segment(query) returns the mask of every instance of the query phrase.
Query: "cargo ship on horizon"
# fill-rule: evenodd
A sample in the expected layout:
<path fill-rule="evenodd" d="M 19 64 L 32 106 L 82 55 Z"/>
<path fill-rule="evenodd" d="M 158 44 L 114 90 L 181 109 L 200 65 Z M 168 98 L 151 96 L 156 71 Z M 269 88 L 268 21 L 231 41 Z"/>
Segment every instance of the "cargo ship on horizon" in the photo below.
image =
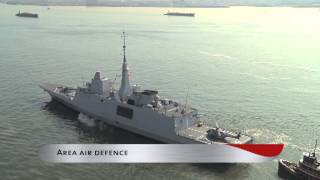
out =
<path fill-rule="evenodd" d="M 38 18 L 39 16 L 39 15 L 34 13 L 22 12 L 21 14 L 20 10 L 16 15 L 16 16 L 21 17 L 34 18 Z"/>
<path fill-rule="evenodd" d="M 195 13 L 186 13 L 176 12 L 172 12 L 169 11 L 163 15 L 172 16 L 181 16 L 194 17 L 195 15 Z"/>

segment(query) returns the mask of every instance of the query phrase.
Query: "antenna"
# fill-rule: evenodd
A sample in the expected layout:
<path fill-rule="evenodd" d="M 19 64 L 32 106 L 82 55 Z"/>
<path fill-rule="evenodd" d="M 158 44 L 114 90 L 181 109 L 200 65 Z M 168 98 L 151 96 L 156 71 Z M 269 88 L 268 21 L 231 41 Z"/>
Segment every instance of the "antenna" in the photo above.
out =
<path fill-rule="evenodd" d="M 119 90 L 119 94 L 120 98 L 122 101 L 127 98 L 127 97 L 131 95 L 131 89 L 129 81 L 128 68 L 126 61 L 126 42 L 125 40 L 126 36 L 124 30 L 122 35 L 123 41 L 123 57 L 122 72 L 122 76 L 121 85 Z"/>
<path fill-rule="evenodd" d="M 126 63 L 126 38 L 125 40 L 126 36 L 126 35 L 124 31 L 123 31 L 122 35 L 123 41 L 123 53 L 124 57 L 123 58 L 123 62 Z"/>
<path fill-rule="evenodd" d="M 315 155 L 313 156 L 315 156 L 317 145 L 317 138 L 316 141 L 313 154 Z"/>
<path fill-rule="evenodd" d="M 117 78 L 118 77 L 121 75 L 116 74 L 115 77 L 112 82 L 112 87 L 111 88 L 113 92 L 115 90 L 115 86 L 114 88 Z"/>
<path fill-rule="evenodd" d="M 185 106 L 185 110 L 187 110 L 187 106 L 189 97 L 189 90 L 190 88 L 188 86 L 186 97 Z"/>
<path fill-rule="evenodd" d="M 83 76 L 81 76 L 81 80 L 82 80 L 83 87 L 85 87 L 85 81 Z"/>
<path fill-rule="evenodd" d="M 219 136 L 221 136 L 220 128 L 217 121 L 216 122 L 216 127 L 218 135 Z"/>

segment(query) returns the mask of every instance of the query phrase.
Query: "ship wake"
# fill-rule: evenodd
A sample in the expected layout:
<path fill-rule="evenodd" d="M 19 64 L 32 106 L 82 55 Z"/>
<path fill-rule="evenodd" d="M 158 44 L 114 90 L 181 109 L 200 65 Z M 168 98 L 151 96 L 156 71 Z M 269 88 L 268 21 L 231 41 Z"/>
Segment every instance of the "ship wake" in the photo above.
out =
<path fill-rule="evenodd" d="M 96 125 L 95 119 L 87 116 L 88 115 L 86 115 L 82 113 L 81 112 L 78 116 L 78 120 L 82 123 L 89 127 L 95 127 Z"/>

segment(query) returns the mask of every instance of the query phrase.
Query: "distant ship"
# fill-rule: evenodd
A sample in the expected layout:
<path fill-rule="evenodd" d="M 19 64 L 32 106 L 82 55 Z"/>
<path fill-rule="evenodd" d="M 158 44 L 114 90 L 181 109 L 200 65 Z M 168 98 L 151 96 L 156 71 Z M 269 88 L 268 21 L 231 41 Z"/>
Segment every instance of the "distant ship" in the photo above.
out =
<path fill-rule="evenodd" d="M 91 81 L 86 83 L 85 87 L 72 87 L 56 84 L 46 83 L 40 86 L 43 89 L 55 100 L 87 116 L 95 119 L 100 123 L 106 123 L 129 131 L 138 134 L 166 143 L 198 143 L 207 144 L 222 143 L 243 144 L 250 143 L 254 140 L 250 136 L 237 132 L 230 131 L 219 127 L 217 123 L 215 128 L 204 124 L 199 115 L 198 110 L 170 99 L 162 98 L 158 95 L 158 91 L 154 90 L 142 90 L 140 85 L 135 85 L 131 86 L 129 80 L 129 74 L 126 56 L 125 34 L 123 34 L 124 41 L 123 50 L 122 76 L 120 89 L 114 89 L 114 80 L 101 77 L 100 72 L 96 72 Z"/>
<path fill-rule="evenodd" d="M 33 13 L 23 12 L 21 14 L 20 10 L 16 15 L 16 16 L 21 17 L 37 18 L 39 17 L 38 14 Z"/>
<path fill-rule="evenodd" d="M 303 157 L 298 163 L 294 163 L 286 160 L 280 159 L 279 162 L 278 174 L 279 176 L 291 179 L 306 180 L 320 180 L 320 163 L 317 159 L 315 151 L 317 146 L 317 140 L 314 151 L 315 152 L 309 153 L 303 153 Z"/>
<path fill-rule="evenodd" d="M 169 12 L 169 11 L 163 15 L 172 16 L 183 16 L 194 17 L 195 15 L 195 13 L 188 13 L 174 12 Z"/>

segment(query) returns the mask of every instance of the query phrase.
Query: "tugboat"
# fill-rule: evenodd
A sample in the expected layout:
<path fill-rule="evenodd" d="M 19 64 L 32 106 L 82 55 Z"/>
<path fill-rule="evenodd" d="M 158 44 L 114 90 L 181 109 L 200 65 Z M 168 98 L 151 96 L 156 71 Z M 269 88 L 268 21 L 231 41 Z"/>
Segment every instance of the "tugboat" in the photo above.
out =
<path fill-rule="evenodd" d="M 21 17 L 36 18 L 40 17 L 37 15 L 39 14 L 30 13 L 26 12 L 22 12 L 21 14 L 20 10 L 16 15 L 16 16 Z"/>
<path fill-rule="evenodd" d="M 297 163 L 296 163 L 281 159 L 279 161 L 278 175 L 286 179 L 308 180 L 320 180 L 320 163 L 317 159 L 316 155 L 317 139 L 316 142 L 314 150 L 312 153 L 303 153 L 303 156 L 301 160 Z"/>

